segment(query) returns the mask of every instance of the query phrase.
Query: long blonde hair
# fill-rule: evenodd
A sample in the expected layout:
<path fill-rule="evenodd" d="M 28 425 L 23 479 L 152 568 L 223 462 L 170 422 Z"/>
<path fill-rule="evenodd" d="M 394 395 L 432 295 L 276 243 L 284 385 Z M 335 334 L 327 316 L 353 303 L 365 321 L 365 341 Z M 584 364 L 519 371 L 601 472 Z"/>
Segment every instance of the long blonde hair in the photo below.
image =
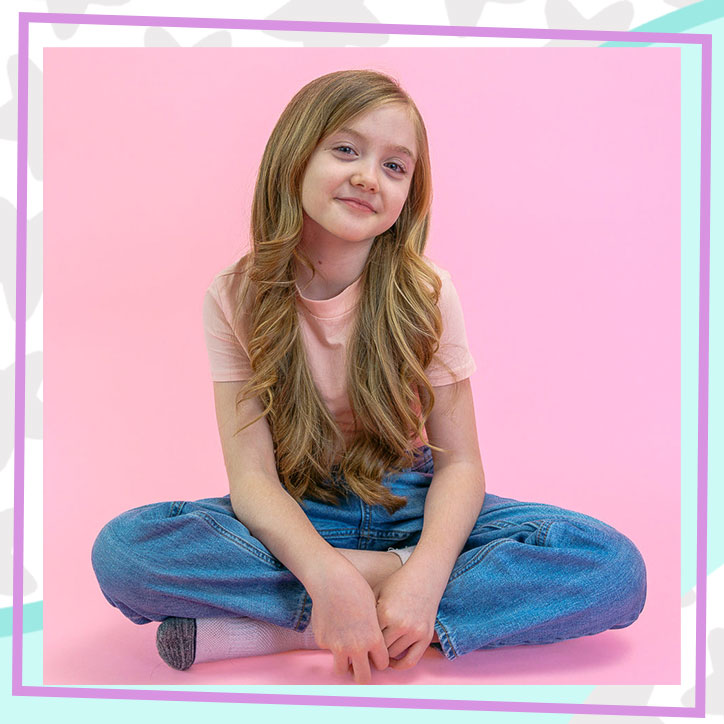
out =
<path fill-rule="evenodd" d="M 369 505 L 381 504 L 391 513 L 405 505 L 407 499 L 394 495 L 381 482 L 386 473 L 413 465 L 415 436 L 436 449 L 425 437 L 424 425 L 434 405 L 434 393 L 424 371 L 438 349 L 442 325 L 438 303 L 442 280 L 422 256 L 426 243 L 432 194 L 429 150 L 424 122 L 413 101 L 394 79 L 373 70 L 347 70 L 323 75 L 303 87 L 284 109 L 266 145 L 256 181 L 251 216 L 252 250 L 235 265 L 244 282 L 239 289 L 234 325 L 246 313 L 249 355 L 253 373 L 238 395 L 237 402 L 257 396 L 261 399 L 273 439 L 278 474 L 287 491 L 298 501 L 308 497 L 335 504 L 349 489 Z M 298 247 L 303 225 L 301 190 L 305 168 L 319 141 L 360 114 L 389 103 L 403 104 L 408 108 L 416 131 L 418 154 L 408 197 L 395 225 L 374 239 L 362 274 L 360 298 L 347 352 L 346 383 L 357 432 L 346 448 L 343 435 L 320 396 L 308 368 L 297 317 L 295 262 L 303 263 L 314 273 L 313 265 Z M 338 453 L 342 452 L 337 475 L 331 475 Z"/>

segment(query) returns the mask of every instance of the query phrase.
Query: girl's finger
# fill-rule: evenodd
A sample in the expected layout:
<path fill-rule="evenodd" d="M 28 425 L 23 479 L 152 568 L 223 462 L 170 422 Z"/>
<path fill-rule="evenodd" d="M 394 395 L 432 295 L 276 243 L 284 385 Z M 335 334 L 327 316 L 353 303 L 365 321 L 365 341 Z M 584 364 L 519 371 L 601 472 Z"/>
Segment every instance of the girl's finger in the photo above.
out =
<path fill-rule="evenodd" d="M 350 662 L 347 656 L 343 654 L 339 654 L 335 653 L 334 656 L 334 673 L 340 676 L 345 676 L 349 671 Z"/>
<path fill-rule="evenodd" d="M 392 645 L 388 647 L 388 652 L 390 659 L 398 658 L 404 652 L 418 640 L 408 634 L 407 636 L 403 636 L 396 640 Z"/>
<path fill-rule="evenodd" d="M 371 670 L 368 656 L 365 652 L 365 654 L 353 659 L 352 664 L 355 681 L 358 684 L 369 684 L 371 680 Z"/>
<path fill-rule="evenodd" d="M 429 646 L 429 642 L 424 640 L 418 642 L 411 646 L 406 655 L 399 660 L 393 659 L 390 660 L 390 667 L 396 669 L 404 670 L 414 667 L 419 661 Z"/>
<path fill-rule="evenodd" d="M 385 646 L 388 650 L 394 643 L 404 636 L 404 632 L 389 627 L 383 630 L 382 630 Z"/>
<path fill-rule="evenodd" d="M 378 644 L 373 647 L 370 652 L 370 658 L 374 666 L 379 670 L 383 670 L 387 668 L 389 664 L 389 656 L 388 651 L 383 641 L 379 641 Z"/>

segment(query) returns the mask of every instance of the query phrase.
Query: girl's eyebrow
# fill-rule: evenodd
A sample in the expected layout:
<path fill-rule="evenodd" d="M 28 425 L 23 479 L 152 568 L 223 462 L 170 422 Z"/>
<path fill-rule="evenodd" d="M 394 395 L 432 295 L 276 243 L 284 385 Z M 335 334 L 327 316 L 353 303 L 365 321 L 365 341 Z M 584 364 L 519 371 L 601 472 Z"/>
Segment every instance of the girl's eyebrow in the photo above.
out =
<path fill-rule="evenodd" d="M 352 135 L 363 141 L 367 140 L 365 136 L 352 128 L 347 127 L 343 127 L 336 130 L 333 135 L 342 134 Z M 413 162 L 417 161 L 415 155 L 406 147 L 402 145 L 391 145 L 392 150 L 399 152 L 409 157 Z"/>

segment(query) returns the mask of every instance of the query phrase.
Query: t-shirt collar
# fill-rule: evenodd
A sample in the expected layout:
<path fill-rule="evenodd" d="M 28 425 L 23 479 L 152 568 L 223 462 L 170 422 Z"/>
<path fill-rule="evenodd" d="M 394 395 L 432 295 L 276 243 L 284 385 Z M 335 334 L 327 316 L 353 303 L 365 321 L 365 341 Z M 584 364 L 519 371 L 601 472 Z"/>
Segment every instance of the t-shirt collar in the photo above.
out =
<path fill-rule="evenodd" d="M 298 285 L 296 285 L 297 293 L 297 298 L 300 304 L 314 317 L 326 319 L 337 317 L 347 314 L 355 308 L 360 295 L 361 287 L 362 273 L 356 280 L 351 283 L 337 295 L 331 298 L 322 300 L 314 300 L 308 299 L 302 295 Z"/>

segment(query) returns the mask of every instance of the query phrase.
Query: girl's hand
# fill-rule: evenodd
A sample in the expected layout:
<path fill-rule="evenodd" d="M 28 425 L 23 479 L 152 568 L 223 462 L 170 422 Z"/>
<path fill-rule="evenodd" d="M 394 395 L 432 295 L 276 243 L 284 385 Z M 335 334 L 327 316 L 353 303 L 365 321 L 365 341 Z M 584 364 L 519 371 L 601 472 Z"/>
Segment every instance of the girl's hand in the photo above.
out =
<path fill-rule="evenodd" d="M 423 572 L 405 564 L 375 588 L 377 596 L 377 616 L 390 659 L 389 664 L 391 668 L 406 669 L 414 667 L 419 661 L 431 642 L 434 635 L 434 624 L 438 607 L 443 591 L 438 592 L 437 587 L 433 586 Z M 395 658 L 407 650 L 405 656 L 399 659 Z"/>
<path fill-rule="evenodd" d="M 346 562 L 326 575 L 324 581 L 311 593 L 313 602 L 311 619 L 316 643 L 322 648 L 330 650 L 334 656 L 334 667 L 336 674 L 345 675 L 351 669 L 357 684 L 368 684 L 371 679 L 370 659 L 379 671 L 387 668 L 389 661 L 387 649 L 377 618 L 375 596 L 367 582 L 353 566 Z"/>

